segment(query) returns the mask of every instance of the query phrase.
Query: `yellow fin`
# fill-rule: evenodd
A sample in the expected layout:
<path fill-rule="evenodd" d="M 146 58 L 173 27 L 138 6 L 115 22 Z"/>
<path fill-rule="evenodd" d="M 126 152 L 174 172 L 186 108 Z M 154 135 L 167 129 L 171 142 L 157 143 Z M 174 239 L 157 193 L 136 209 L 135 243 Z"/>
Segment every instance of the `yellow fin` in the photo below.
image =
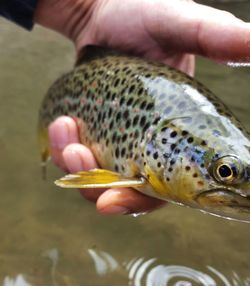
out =
<path fill-rule="evenodd" d="M 92 170 L 79 172 L 75 174 L 70 174 L 56 181 L 55 180 L 55 184 L 60 187 L 67 188 L 113 188 L 120 187 L 118 188 L 125 187 L 143 187 L 146 183 L 144 178 L 130 178 L 122 177 L 122 175 L 118 173 L 107 170 L 97 169 Z"/>

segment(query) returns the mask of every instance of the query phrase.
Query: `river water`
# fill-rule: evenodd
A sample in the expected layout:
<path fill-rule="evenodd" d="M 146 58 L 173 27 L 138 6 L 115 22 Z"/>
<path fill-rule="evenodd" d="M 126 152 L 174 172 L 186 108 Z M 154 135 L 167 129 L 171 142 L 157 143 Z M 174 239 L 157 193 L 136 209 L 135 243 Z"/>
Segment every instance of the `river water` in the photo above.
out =
<path fill-rule="evenodd" d="M 2 19 L 0 23 L 0 192 L 0 285 L 7 286 L 96 286 L 119 285 L 144 286 L 186 286 L 197 285 L 250 286 L 250 224 L 230 221 L 204 214 L 195 210 L 174 206 L 169 206 L 143 216 L 104 217 L 96 213 L 94 206 L 81 198 L 78 192 L 73 190 L 58 190 L 52 182 L 63 174 L 50 163 L 48 170 L 48 177 L 46 181 L 42 181 L 39 163 L 39 157 L 36 139 L 36 124 L 39 105 L 47 88 L 60 74 L 71 68 L 74 61 L 74 49 L 65 38 L 37 26 L 31 34 Z M 250 110 L 249 91 L 250 68 L 233 68 L 215 64 L 204 59 L 198 59 L 197 77 L 224 100 L 250 131 Z M 205 2 L 233 12 L 243 19 L 250 21 L 250 3 L 246 1 L 236 1 L 232 3 L 209 0 Z"/>

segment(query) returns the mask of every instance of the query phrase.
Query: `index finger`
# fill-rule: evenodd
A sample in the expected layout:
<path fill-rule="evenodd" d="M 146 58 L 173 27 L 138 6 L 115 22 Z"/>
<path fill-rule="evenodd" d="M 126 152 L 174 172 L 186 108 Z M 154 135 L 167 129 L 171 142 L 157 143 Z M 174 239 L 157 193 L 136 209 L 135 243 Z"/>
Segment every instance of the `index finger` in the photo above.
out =
<path fill-rule="evenodd" d="M 144 23 L 151 36 L 165 49 L 172 49 L 176 51 L 192 53 L 202 55 L 219 61 L 228 62 L 239 62 L 250 63 L 250 23 L 244 22 L 228 12 L 216 9 L 190 1 L 171 1 L 157 1 L 160 5 L 156 5 L 155 1 L 148 1 L 147 4 L 147 9 L 144 9 Z"/>

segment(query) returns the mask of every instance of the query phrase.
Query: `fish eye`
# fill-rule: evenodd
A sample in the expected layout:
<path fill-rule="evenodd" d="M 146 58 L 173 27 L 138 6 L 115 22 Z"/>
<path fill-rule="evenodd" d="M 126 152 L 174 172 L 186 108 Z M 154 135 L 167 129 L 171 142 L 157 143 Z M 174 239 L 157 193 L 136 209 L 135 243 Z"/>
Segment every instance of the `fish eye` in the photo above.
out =
<path fill-rule="evenodd" d="M 243 167 L 238 158 L 234 156 L 226 156 L 219 159 L 214 163 L 212 172 L 215 179 L 219 182 L 225 183 L 228 184 L 237 184 L 238 181 L 242 178 L 243 172 Z"/>
<path fill-rule="evenodd" d="M 218 166 L 217 170 L 218 174 L 216 174 L 222 178 L 227 179 L 231 179 L 233 175 L 233 171 L 231 166 L 224 164 L 220 164 L 222 165 Z M 233 165 L 234 169 L 236 168 Z"/>

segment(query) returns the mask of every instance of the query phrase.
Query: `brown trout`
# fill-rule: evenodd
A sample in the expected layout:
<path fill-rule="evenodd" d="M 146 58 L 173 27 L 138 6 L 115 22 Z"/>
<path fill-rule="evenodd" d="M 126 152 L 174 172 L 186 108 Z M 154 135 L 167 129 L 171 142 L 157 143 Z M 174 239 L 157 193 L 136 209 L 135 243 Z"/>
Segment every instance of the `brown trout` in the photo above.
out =
<path fill-rule="evenodd" d="M 217 215 L 246 221 L 250 221 L 250 149 L 249 134 L 223 103 L 204 86 L 189 76 L 165 65 L 121 54 L 104 48 L 89 46 L 84 50 L 82 58 L 73 70 L 60 78 L 53 84 L 44 100 L 40 111 L 39 126 L 42 159 L 43 163 L 49 157 L 47 127 L 54 119 L 61 115 L 67 115 L 76 119 L 79 127 L 81 143 L 89 147 L 103 171 L 98 169 L 69 175 L 55 182 L 59 186 L 67 188 L 131 187 L 150 196 L 199 209 Z"/>

